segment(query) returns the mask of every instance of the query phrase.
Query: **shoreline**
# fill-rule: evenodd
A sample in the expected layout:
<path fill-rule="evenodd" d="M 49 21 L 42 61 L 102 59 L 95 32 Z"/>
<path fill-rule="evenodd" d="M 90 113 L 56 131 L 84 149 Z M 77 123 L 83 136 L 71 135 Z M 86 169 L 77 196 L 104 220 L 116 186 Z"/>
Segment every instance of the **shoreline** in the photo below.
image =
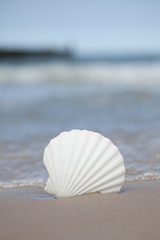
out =
<path fill-rule="evenodd" d="M 134 182 L 124 184 L 119 194 L 105 194 L 95 193 L 72 197 L 73 198 L 60 198 L 54 199 L 54 197 L 48 194 L 41 188 L 27 188 L 5 189 L 0 189 L 0 240 L 8 240 L 12 239 L 21 240 L 39 240 L 43 239 L 48 240 L 53 239 L 78 240 L 117 239 L 130 240 L 135 239 L 148 240 L 152 239 L 156 240 L 160 240 L 160 229 L 159 225 L 160 219 L 160 210 L 159 206 L 160 200 L 160 181 Z"/>

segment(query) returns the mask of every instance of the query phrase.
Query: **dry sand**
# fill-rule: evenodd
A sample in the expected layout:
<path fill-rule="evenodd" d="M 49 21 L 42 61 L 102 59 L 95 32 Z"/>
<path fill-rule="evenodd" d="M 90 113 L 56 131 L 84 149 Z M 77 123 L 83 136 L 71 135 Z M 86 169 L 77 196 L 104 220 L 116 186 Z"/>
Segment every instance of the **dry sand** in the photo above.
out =
<path fill-rule="evenodd" d="M 160 181 L 155 182 L 133 183 L 125 183 L 120 194 L 91 194 L 70 198 L 64 198 L 54 199 L 48 195 L 40 188 L 30 188 L 22 189 L 2 190 L 0 192 L 0 240 L 63 240 L 61 239 L 70 240 L 108 240 L 112 239 L 133 240 L 160 240 Z"/>

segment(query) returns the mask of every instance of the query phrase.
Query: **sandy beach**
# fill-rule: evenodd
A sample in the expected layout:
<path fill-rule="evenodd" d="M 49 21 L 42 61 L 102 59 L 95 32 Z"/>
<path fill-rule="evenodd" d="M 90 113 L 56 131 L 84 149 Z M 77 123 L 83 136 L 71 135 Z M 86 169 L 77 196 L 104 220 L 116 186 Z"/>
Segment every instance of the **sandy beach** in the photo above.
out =
<path fill-rule="evenodd" d="M 131 239 L 160 240 L 160 229 L 159 225 L 160 221 L 160 209 L 159 205 L 160 201 L 160 181 L 153 182 L 125 183 L 120 193 L 118 194 L 101 194 L 97 193 L 78 196 L 71 198 L 60 198 L 56 199 L 44 192 L 42 188 L 28 188 L 4 190 L 0 190 L 0 240 L 8 240 L 12 239 L 21 240 L 26 240 L 30 239 L 39 240 L 61 239 L 70 240 L 74 239 L 78 240 L 83 239 L 91 240 L 104 239 Z"/>

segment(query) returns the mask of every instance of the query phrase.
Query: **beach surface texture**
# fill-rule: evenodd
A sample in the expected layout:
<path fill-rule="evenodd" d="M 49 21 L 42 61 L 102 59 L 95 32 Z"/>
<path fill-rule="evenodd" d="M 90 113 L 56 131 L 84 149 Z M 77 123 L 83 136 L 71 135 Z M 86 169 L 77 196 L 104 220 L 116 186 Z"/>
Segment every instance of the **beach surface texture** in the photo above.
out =
<path fill-rule="evenodd" d="M 12 239 L 21 240 L 48 240 L 52 239 L 59 240 L 63 239 L 68 240 L 76 239 L 77 240 L 85 239 L 89 240 L 106 239 L 121 239 L 125 240 L 129 239 L 150 240 L 160 240 L 160 229 L 159 225 L 160 221 L 160 210 L 159 206 L 160 200 L 160 181 L 153 181 L 151 182 L 143 182 L 125 183 L 122 188 L 120 194 L 103 194 L 97 193 L 78 196 L 70 198 L 56 198 L 44 192 L 43 188 L 25 188 L 0 190 L 0 240 L 8 240 Z"/>

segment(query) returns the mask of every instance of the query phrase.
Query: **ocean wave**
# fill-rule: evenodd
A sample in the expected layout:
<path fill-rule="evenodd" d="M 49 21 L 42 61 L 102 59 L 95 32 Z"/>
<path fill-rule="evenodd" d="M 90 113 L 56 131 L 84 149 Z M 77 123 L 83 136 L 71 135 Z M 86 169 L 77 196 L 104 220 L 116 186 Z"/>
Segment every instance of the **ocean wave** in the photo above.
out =
<path fill-rule="evenodd" d="M 30 179 L 30 178 L 28 179 L 17 180 L 5 181 L 1 181 L 0 184 L 0 189 L 9 189 L 14 188 L 31 187 L 40 187 L 44 188 L 47 180 L 46 178 L 36 178 Z M 160 180 L 160 175 L 153 174 L 152 172 L 148 172 L 141 175 L 138 175 L 134 177 L 127 177 L 125 181 L 128 182 L 136 182 L 153 181 Z"/>
<path fill-rule="evenodd" d="M 5 181 L 1 181 L 0 184 L 0 189 L 9 189 L 14 188 L 29 187 L 44 187 L 46 182 L 46 179 L 40 178 L 36 178 L 38 179 L 29 179 L 17 180 Z"/>
<path fill-rule="evenodd" d="M 160 83 L 160 62 L 150 63 L 129 63 L 113 64 L 106 62 L 96 63 L 92 62 L 88 63 L 70 63 L 62 62 L 56 63 L 51 63 L 25 64 L 18 65 L 14 65 L 0 64 L 0 83 L 26 83 L 47 83 L 45 82 L 54 83 L 116 83 L 139 84 Z"/>
<path fill-rule="evenodd" d="M 137 175 L 133 177 L 128 177 L 126 178 L 126 182 L 138 182 L 147 181 L 151 181 L 160 180 L 160 175 L 155 174 L 151 172 L 149 172 L 139 175 Z"/>

